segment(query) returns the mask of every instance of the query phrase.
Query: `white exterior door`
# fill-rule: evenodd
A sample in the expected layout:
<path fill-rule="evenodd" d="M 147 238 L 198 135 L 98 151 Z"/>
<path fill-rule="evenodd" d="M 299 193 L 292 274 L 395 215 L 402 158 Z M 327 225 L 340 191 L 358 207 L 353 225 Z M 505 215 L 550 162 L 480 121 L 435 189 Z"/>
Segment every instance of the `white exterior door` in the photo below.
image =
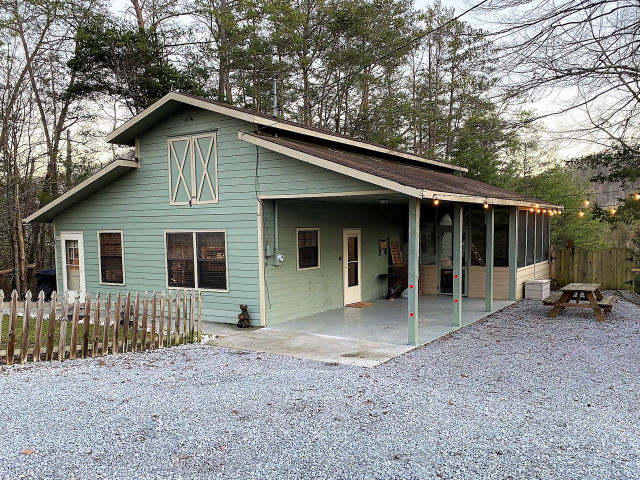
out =
<path fill-rule="evenodd" d="M 343 229 L 343 274 L 344 296 L 344 305 L 362 301 L 361 290 L 361 229 Z"/>
<path fill-rule="evenodd" d="M 61 233 L 61 244 L 63 291 L 71 303 L 79 296 L 82 301 L 86 292 L 84 256 L 83 237 L 82 233 Z"/>

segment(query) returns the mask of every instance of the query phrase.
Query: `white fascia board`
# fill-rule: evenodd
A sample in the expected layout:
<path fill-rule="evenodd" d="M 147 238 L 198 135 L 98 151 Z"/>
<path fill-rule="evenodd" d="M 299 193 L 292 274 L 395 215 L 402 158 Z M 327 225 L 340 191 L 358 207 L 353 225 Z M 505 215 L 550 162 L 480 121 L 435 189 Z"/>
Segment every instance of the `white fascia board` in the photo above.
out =
<path fill-rule="evenodd" d="M 311 164 L 372 184 L 417 198 L 421 198 L 422 190 L 411 187 L 405 186 L 395 182 L 345 166 L 314 156 L 271 142 L 266 139 L 258 138 L 245 132 L 239 131 L 238 136 L 239 139 L 255 145 L 302 161 Z"/>

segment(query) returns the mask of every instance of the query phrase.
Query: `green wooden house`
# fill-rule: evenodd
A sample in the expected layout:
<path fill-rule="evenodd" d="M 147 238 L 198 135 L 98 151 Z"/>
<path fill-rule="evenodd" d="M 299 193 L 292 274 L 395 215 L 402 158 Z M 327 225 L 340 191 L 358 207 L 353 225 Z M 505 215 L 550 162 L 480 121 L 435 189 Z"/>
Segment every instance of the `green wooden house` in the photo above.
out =
<path fill-rule="evenodd" d="M 543 204 L 519 194 L 465 178 L 463 168 L 190 95 L 170 93 L 106 137 L 110 143 L 135 147 L 135 160 L 117 160 L 26 219 L 26 223 L 45 222 L 54 224 L 59 292 L 75 295 L 85 292 L 165 290 L 176 288 L 195 288 L 203 292 L 205 321 L 236 322 L 240 304 L 247 304 L 253 325 L 267 326 L 387 296 L 390 280 L 389 241 L 399 246 L 407 273 L 408 299 L 403 307 L 409 343 L 418 343 L 419 318 L 429 313 L 429 299 L 444 295 L 451 299 L 450 322 L 460 322 L 466 299 L 484 298 L 487 311 L 493 310 L 493 300 L 515 300 L 521 297 L 525 279 L 549 277 L 549 217 L 559 206 Z"/>

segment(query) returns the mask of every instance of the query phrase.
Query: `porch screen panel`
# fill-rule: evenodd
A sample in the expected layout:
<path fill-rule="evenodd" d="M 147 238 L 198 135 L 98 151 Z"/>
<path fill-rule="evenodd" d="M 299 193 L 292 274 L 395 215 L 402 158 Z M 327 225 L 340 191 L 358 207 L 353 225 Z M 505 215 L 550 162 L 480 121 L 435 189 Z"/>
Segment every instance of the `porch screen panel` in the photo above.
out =
<path fill-rule="evenodd" d="M 527 236 L 527 217 L 529 212 L 525 210 L 518 210 L 518 260 L 517 267 L 520 268 L 526 266 L 526 258 Z"/>
<path fill-rule="evenodd" d="M 100 260 L 101 282 L 112 284 L 124 284 L 122 237 L 120 232 L 99 233 L 100 247 Z"/>
<path fill-rule="evenodd" d="M 509 208 L 502 208 L 496 207 L 495 211 L 494 250 L 494 267 L 505 267 L 509 266 L 509 216 L 510 218 Z"/>
<path fill-rule="evenodd" d="M 196 239 L 198 258 L 198 288 L 221 290 L 227 290 L 226 241 L 224 232 L 204 232 L 202 233 L 196 233 Z"/>
<path fill-rule="evenodd" d="M 535 235 L 536 213 L 530 213 L 528 218 L 527 231 L 527 246 L 526 265 L 532 265 L 535 260 L 535 254 L 534 256 L 535 248 Z"/>
<path fill-rule="evenodd" d="M 544 215 L 537 215 L 536 222 L 536 250 L 535 256 L 536 262 L 542 262 L 544 258 L 543 251 L 543 238 L 544 234 L 543 221 L 546 216 Z"/>
<path fill-rule="evenodd" d="M 550 220 L 548 217 L 544 217 L 543 224 L 543 261 L 548 261 L 550 253 Z"/>
<path fill-rule="evenodd" d="M 298 230 L 298 266 L 300 269 L 311 268 L 319 267 L 319 246 L 318 237 L 319 231 L 314 229 L 315 230 Z"/>
<path fill-rule="evenodd" d="M 471 207 L 471 249 L 471 265 L 478 266 L 486 266 L 486 215 L 486 211 L 482 208 Z"/>
<path fill-rule="evenodd" d="M 193 233 L 167 233 L 167 255 L 168 287 L 195 288 L 194 264 L 193 237 Z"/>

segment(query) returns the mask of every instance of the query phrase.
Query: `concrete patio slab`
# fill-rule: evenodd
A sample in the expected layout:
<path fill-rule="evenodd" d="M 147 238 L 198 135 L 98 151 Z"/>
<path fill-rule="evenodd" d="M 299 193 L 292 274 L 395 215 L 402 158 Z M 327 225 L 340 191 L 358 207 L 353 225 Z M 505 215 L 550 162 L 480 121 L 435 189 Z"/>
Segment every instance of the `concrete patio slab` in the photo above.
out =
<path fill-rule="evenodd" d="M 277 330 L 313 333 L 399 345 L 406 345 L 408 340 L 407 299 L 396 299 L 392 301 L 384 299 L 376 299 L 372 306 L 361 308 L 343 307 L 288 321 L 269 327 Z M 423 345 L 459 329 L 458 325 L 453 325 L 452 319 L 453 301 L 451 296 L 425 296 L 419 297 L 419 344 Z M 515 302 L 495 300 L 493 312 L 485 312 L 485 299 L 462 298 L 462 325 L 466 326 L 510 305 Z"/>
<path fill-rule="evenodd" d="M 268 328 L 264 328 L 251 331 L 234 332 L 230 329 L 231 335 L 212 339 L 206 343 L 212 345 L 253 352 L 262 352 L 324 362 L 365 367 L 374 367 L 414 348 L 408 345 L 396 345 L 351 338 L 338 337 L 311 333 L 285 331 Z"/>

